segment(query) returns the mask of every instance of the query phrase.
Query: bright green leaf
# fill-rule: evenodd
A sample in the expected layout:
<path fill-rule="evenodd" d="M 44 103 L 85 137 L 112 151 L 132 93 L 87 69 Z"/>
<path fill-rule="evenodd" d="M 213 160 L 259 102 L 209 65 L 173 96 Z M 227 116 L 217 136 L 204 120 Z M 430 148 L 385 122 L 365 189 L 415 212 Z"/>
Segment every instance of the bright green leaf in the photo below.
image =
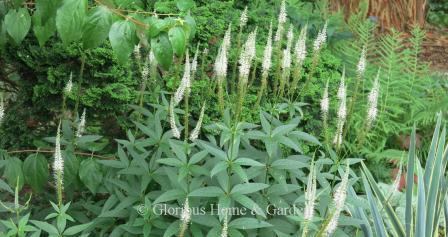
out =
<path fill-rule="evenodd" d="M 25 180 L 33 189 L 33 190 L 37 192 L 41 192 L 48 180 L 49 174 L 48 163 L 45 157 L 41 154 L 32 154 L 26 158 L 23 164 L 23 171 L 26 175 Z"/>
<path fill-rule="evenodd" d="M 20 44 L 27 34 L 30 29 L 31 25 L 31 18 L 27 9 L 25 8 L 22 8 L 18 9 L 11 9 L 7 14 L 4 19 L 5 25 L 8 33 L 17 44 Z"/>

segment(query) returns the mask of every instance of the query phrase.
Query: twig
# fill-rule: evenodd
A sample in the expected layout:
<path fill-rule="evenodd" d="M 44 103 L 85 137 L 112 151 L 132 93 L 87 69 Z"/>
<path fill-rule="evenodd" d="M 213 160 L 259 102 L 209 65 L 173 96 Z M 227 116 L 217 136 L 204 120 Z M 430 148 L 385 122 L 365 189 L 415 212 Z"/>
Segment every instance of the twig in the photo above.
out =
<path fill-rule="evenodd" d="M 99 0 L 94 0 L 98 5 L 102 5 L 106 7 L 110 10 L 117 15 L 118 15 L 136 24 L 137 25 L 144 27 L 146 29 L 148 29 L 150 26 L 133 18 L 129 16 L 125 15 L 118 9 L 113 8 L 103 3 Z"/>
<path fill-rule="evenodd" d="M 24 150 L 19 150 L 7 151 L 8 154 L 29 153 L 52 153 L 56 152 L 53 150 L 49 150 L 31 149 L 26 149 Z M 91 154 L 93 153 L 78 152 L 74 152 L 75 155 L 86 156 L 90 157 L 94 157 L 107 160 L 114 160 L 117 159 L 113 156 L 109 157 L 99 155 Z"/>

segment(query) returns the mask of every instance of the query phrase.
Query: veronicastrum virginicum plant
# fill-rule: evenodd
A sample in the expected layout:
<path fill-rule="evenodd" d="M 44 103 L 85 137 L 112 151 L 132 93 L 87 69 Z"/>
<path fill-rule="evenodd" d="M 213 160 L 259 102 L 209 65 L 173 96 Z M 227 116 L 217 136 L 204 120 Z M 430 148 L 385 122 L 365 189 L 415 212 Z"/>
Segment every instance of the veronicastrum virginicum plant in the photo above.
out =
<path fill-rule="evenodd" d="M 314 165 L 314 175 L 308 175 L 312 158 L 303 154 L 302 147 L 306 144 L 317 147 L 321 144 L 314 137 L 296 129 L 300 118 L 294 118 L 287 122 L 283 122 L 265 113 L 259 114 L 263 126 L 242 122 L 234 126 L 227 110 L 223 121 L 207 126 L 206 131 L 218 131 L 220 136 L 206 135 L 207 140 L 196 140 L 192 142 L 176 139 L 169 127 L 169 102 L 165 100 L 164 105 L 150 110 L 134 107 L 144 115 L 144 123 L 136 123 L 140 131 L 138 137 L 129 132 L 129 140 L 118 140 L 120 147 L 118 153 L 119 160 L 100 161 L 107 169 L 105 188 L 111 194 L 105 202 L 111 205 L 96 214 L 115 222 L 125 220 L 124 229 L 106 228 L 113 233 L 130 233 L 129 225 L 134 225 L 133 232 L 148 236 L 170 236 L 205 235 L 213 236 L 252 235 L 271 236 L 303 233 L 304 225 L 303 213 L 308 179 L 316 179 L 315 201 L 311 208 L 315 214 L 308 218 L 306 234 L 319 235 L 356 231 L 356 227 L 349 224 L 351 217 L 346 217 L 342 210 L 354 208 L 350 201 L 336 198 L 346 196 L 353 179 L 347 180 L 355 174 L 341 165 L 339 169 L 344 181 L 333 189 L 332 185 L 337 177 L 329 169 L 335 169 L 335 157 L 327 158 L 320 152 L 316 153 Z M 226 215 L 225 210 L 246 208 L 248 215 Z M 178 210 L 177 212 L 161 214 L 157 209 L 164 206 Z M 328 230 L 326 223 L 350 225 L 344 228 Z M 296 205 L 296 213 L 279 213 L 281 209 L 291 208 Z M 333 203 L 332 191 L 342 187 L 335 194 Z M 194 211 L 203 208 L 205 214 Z M 355 159 L 348 161 L 353 164 L 359 161 Z M 175 113 L 182 112 L 176 108 Z M 216 210 L 219 204 L 220 212 Z M 210 208 L 215 208 L 213 214 Z M 336 200 L 344 202 L 338 204 Z"/>

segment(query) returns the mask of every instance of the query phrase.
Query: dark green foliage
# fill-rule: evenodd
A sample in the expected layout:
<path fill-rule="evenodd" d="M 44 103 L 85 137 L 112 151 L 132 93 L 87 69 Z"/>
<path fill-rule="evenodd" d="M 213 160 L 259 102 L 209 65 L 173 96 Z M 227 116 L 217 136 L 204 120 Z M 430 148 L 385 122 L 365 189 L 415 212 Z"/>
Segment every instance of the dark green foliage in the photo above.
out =
<path fill-rule="evenodd" d="M 8 108 L 5 122 L 9 126 L 2 126 L 0 145 L 8 147 L 26 147 L 32 145 L 33 139 L 47 136 L 55 129 L 47 129 L 54 127 L 58 120 L 62 110 L 62 92 L 72 72 L 74 87 L 73 92 L 67 97 L 67 108 L 73 112 L 78 98 L 77 93 L 82 58 L 85 57 L 85 63 L 81 88 L 81 95 L 79 99 L 79 114 L 86 107 L 89 121 L 92 131 L 98 131 L 98 126 L 102 126 L 101 133 L 107 135 L 120 137 L 121 127 L 126 124 L 119 124 L 120 117 L 126 115 L 127 105 L 135 101 L 139 84 L 138 75 L 133 74 L 131 65 L 120 65 L 109 46 L 99 47 L 85 52 L 77 45 L 71 45 L 65 48 L 61 43 L 53 41 L 52 47 L 42 48 L 36 45 L 32 39 L 28 39 L 26 44 L 16 48 L 9 48 L 6 52 L 5 58 L 6 64 L 13 67 L 18 77 L 14 99 L 8 100 Z M 72 117 L 77 116 L 71 112 L 68 116 Z"/>

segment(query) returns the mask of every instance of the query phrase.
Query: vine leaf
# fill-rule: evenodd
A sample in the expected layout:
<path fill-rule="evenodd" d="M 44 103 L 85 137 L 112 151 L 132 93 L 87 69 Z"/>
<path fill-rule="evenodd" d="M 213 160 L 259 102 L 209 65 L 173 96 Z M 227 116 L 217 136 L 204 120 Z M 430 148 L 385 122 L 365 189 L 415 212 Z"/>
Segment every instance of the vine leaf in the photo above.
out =
<path fill-rule="evenodd" d="M 109 34 L 109 39 L 112 46 L 114 52 L 118 59 L 119 63 L 125 63 L 129 56 L 132 52 L 134 47 L 135 35 L 135 25 L 128 21 L 124 20 L 121 20 L 114 23 L 110 29 Z"/>
<path fill-rule="evenodd" d="M 7 32 L 13 39 L 17 44 L 20 44 L 23 40 L 27 34 L 30 29 L 31 25 L 31 18 L 26 8 L 21 8 L 19 9 L 11 9 L 7 14 L 4 19 Z"/>
<path fill-rule="evenodd" d="M 195 5 L 194 1 L 192 0 L 177 0 L 176 5 L 179 10 L 183 11 L 187 11 L 194 7 Z"/>
<path fill-rule="evenodd" d="M 99 164 L 93 159 L 87 159 L 82 161 L 80 167 L 79 172 L 79 176 L 82 181 L 93 194 L 95 194 L 97 190 L 97 189 L 102 182 L 103 177 L 100 168 Z"/>
<path fill-rule="evenodd" d="M 173 50 L 169 39 L 167 33 L 161 33 L 161 34 L 151 40 L 151 46 L 157 61 L 161 66 L 163 69 L 167 70 L 170 66 L 172 64 L 173 58 Z"/>
<path fill-rule="evenodd" d="M 45 185 L 48 180 L 49 175 L 48 166 L 48 162 L 42 154 L 32 154 L 27 157 L 23 164 L 23 171 L 26 175 L 24 180 L 31 186 L 34 191 L 39 192 L 43 191 Z"/>
<path fill-rule="evenodd" d="M 90 12 L 83 31 L 83 44 L 85 48 L 94 48 L 100 45 L 108 36 L 110 27 L 112 24 L 112 14 L 107 7 L 101 6 L 93 8 Z"/>
<path fill-rule="evenodd" d="M 42 23 L 42 21 L 40 17 L 35 13 L 35 15 L 33 15 L 33 30 L 35 35 L 38 40 L 40 46 L 43 47 L 48 40 L 49 39 L 53 36 L 56 30 L 55 20 L 54 18 L 50 19 L 44 23 Z"/>
<path fill-rule="evenodd" d="M 180 27 L 174 27 L 169 30 L 168 35 L 170 41 L 175 54 L 180 57 L 185 53 L 186 43 L 186 36 L 184 30 Z"/>
<path fill-rule="evenodd" d="M 56 27 L 62 42 L 66 45 L 71 42 L 76 41 L 81 39 L 82 35 L 83 26 L 86 18 L 87 0 L 65 0 L 62 6 L 57 10 L 56 19 Z"/>

